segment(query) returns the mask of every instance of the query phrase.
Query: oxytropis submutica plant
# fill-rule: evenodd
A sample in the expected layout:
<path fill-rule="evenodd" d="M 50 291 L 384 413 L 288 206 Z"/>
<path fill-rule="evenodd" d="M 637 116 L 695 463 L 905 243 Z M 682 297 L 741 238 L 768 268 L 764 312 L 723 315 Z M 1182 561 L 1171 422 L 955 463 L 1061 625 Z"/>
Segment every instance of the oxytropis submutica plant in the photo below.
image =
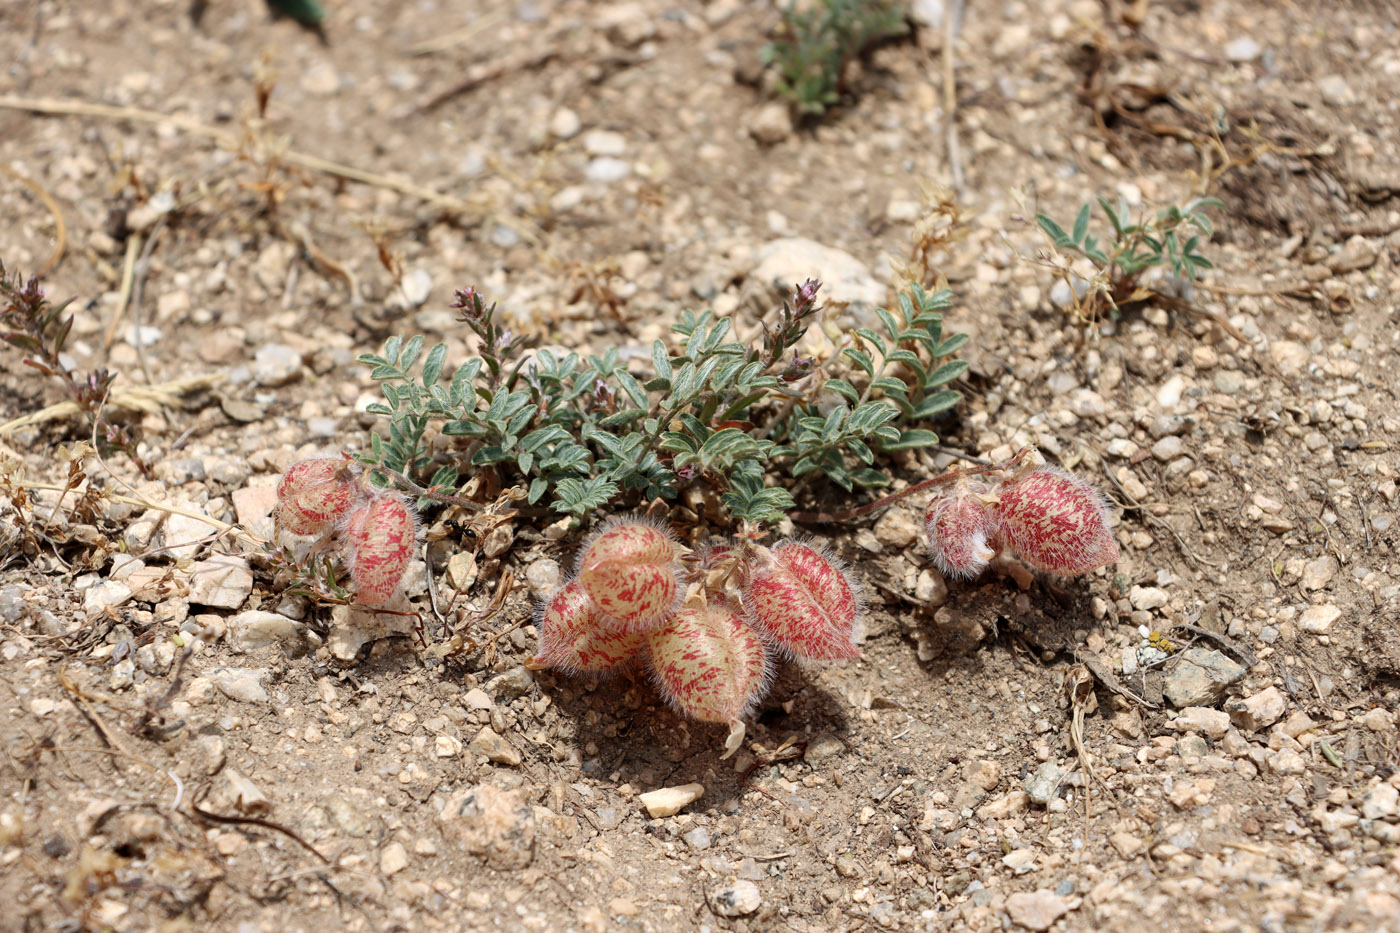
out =
<path fill-rule="evenodd" d="M 1009 551 L 1033 568 L 1057 575 L 1080 575 L 1115 562 L 1120 557 L 1103 494 L 1082 478 L 1048 467 L 1039 452 L 1028 448 L 1008 462 L 988 468 L 963 469 L 937 478 L 945 483 L 926 508 L 925 521 L 932 560 L 947 577 L 970 578 L 982 572 L 999 552 Z"/>
<path fill-rule="evenodd" d="M 354 602 L 375 606 L 389 601 L 395 596 L 414 552 L 418 529 L 416 512 L 399 492 L 370 485 L 358 463 L 345 457 L 324 457 L 301 460 L 285 470 L 277 488 L 277 521 L 281 528 L 294 534 L 317 537 L 313 552 L 337 554 L 348 573 Z"/>
<path fill-rule="evenodd" d="M 726 757 L 737 749 L 746 731 L 743 721 L 767 690 L 777 658 L 832 660 L 858 658 L 863 616 L 858 588 L 840 565 L 820 548 L 790 539 L 767 548 L 748 537 L 697 552 L 686 551 L 664 526 L 636 517 L 612 520 L 581 548 L 576 573 L 545 602 L 540 611 L 540 647 L 532 666 L 572 673 L 606 673 L 635 662 L 647 666 L 660 693 L 678 710 L 699 720 L 727 724 Z"/>

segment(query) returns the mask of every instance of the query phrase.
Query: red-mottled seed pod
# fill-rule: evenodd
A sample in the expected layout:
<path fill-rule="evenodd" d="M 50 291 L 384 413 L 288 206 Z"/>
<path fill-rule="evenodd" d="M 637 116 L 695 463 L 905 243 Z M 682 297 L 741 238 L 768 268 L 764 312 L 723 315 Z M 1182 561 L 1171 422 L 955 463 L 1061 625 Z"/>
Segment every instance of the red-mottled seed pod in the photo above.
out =
<path fill-rule="evenodd" d="M 645 636 L 639 632 L 627 632 L 610 629 L 603 620 L 601 611 L 591 599 L 578 580 L 572 580 L 559 588 L 545 604 L 540 614 L 540 641 L 534 664 L 568 673 L 596 673 L 610 670 L 634 656 L 644 644 Z"/>
<path fill-rule="evenodd" d="M 860 614 L 859 594 L 848 575 L 830 557 L 807 545 L 788 540 L 765 552 L 760 550 L 746 577 L 743 588 L 745 609 L 758 627 L 776 643 L 798 657 L 815 660 L 832 660 L 860 657 L 860 651 L 856 644 Z"/>
<path fill-rule="evenodd" d="M 659 691 L 685 714 L 703 721 L 736 724 L 767 689 L 769 670 L 767 650 L 759 634 L 741 618 L 735 607 L 722 599 L 703 606 L 688 606 L 645 635 Z"/>
<path fill-rule="evenodd" d="M 961 481 L 955 488 L 931 500 L 925 515 L 926 530 L 932 561 L 946 577 L 971 578 L 982 572 L 997 552 L 993 544 L 997 536 L 997 518 L 991 507 L 977 496 L 986 492 L 985 488 L 972 486 Z"/>
<path fill-rule="evenodd" d="M 414 553 L 417 529 L 415 514 L 401 495 L 394 491 L 381 492 L 349 515 L 345 531 L 349 569 L 357 601 L 366 605 L 387 602 L 394 594 Z"/>
<path fill-rule="evenodd" d="M 352 462 L 341 458 L 311 458 L 294 464 L 283 474 L 277 489 L 279 520 L 282 527 L 296 534 L 308 535 L 320 532 L 347 514 L 362 496 Z"/>
<path fill-rule="evenodd" d="M 1040 467 L 1002 485 L 995 491 L 999 502 L 1001 540 L 1027 564 L 1052 574 L 1073 575 L 1085 573 L 1114 562 L 1119 558 L 1119 549 L 1112 533 L 1108 512 L 1101 494 L 1082 478 Z"/>
<path fill-rule="evenodd" d="M 671 536 L 661 528 L 643 521 L 626 520 L 607 527 L 587 543 L 580 559 L 578 580 L 594 602 L 609 619 L 605 623 L 615 628 L 639 631 L 652 627 L 675 610 L 680 593 L 675 564 L 677 552 Z"/>

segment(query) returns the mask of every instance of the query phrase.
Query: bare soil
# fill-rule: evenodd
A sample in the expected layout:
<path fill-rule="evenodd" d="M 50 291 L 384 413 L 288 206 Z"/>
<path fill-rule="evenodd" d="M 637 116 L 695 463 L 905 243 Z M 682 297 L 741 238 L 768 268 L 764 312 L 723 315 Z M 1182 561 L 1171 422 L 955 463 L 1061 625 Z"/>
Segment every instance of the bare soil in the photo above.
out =
<path fill-rule="evenodd" d="M 973 335 L 964 404 L 936 427 L 949 447 L 997 459 L 1030 442 L 1114 496 L 1122 561 L 1086 578 L 1054 581 L 1006 564 L 972 583 L 941 580 L 922 553 L 917 499 L 864 523 L 793 529 L 828 540 L 864 584 L 871 621 L 859 662 L 782 671 L 735 759 L 720 760 L 723 729 L 678 718 L 640 676 L 594 681 L 530 672 L 532 601 L 570 562 L 579 534 L 523 519 L 494 535 L 437 524 L 430 554 L 440 595 L 453 554 L 476 575 L 446 620 L 479 647 L 443 656 L 421 573 L 409 593 L 427 621 L 421 639 L 398 619 L 364 645 L 330 609 L 283 597 L 255 555 L 247 587 L 221 608 L 200 581 L 238 543 L 141 507 L 35 491 L 38 504 L 0 512 L 0 928 L 18 930 L 792 929 L 1400 930 L 1399 570 L 1395 550 L 1400 182 L 1400 36 L 1391 3 L 1017 1 L 971 7 L 954 48 L 965 236 L 932 257 L 958 298 L 948 323 Z M 251 1 L 30 2 L 0 8 L 0 259 L 73 302 L 72 366 L 119 370 L 118 388 L 209 376 L 144 411 L 109 409 L 136 437 L 150 477 L 120 451 L 87 463 L 95 487 L 255 526 L 281 469 L 310 452 L 367 447 L 374 387 L 354 358 L 394 333 L 427 333 L 460 361 L 472 350 L 447 308 L 455 288 L 478 286 L 535 345 L 643 350 L 686 308 L 716 307 L 746 331 L 781 295 L 754 273 L 758 248 L 787 236 L 845 251 L 893 290 L 929 185 L 950 186 L 939 30 L 884 45 L 850 72 L 846 99 L 818 124 L 777 120 L 757 56 L 780 20 L 768 0 L 332 3 L 324 41 Z M 1218 267 L 1189 293 L 1091 324 L 1053 303 L 1036 210 L 1066 222 L 1098 193 L 1153 210 L 1206 191 L 1224 202 L 1205 252 Z M 0 436 L 6 482 L 62 483 L 84 422 L 56 417 Z M 33 414 L 65 396 L 4 350 L 0 420 Z M 705 792 L 677 815 L 652 819 L 639 795 L 696 782 Z M 895 464 L 911 483 L 950 462 L 921 454 Z M 479 621 L 507 574 L 516 581 L 501 612 Z M 723 531 L 694 500 L 696 541 Z"/>

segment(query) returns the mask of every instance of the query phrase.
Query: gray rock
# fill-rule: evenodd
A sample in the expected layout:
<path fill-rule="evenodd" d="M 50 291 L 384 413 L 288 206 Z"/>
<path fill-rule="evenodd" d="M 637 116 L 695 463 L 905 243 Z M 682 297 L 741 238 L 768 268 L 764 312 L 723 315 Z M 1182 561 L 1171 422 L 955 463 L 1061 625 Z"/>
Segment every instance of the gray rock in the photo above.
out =
<path fill-rule="evenodd" d="M 285 385 L 300 377 L 302 365 L 302 357 L 300 352 L 285 344 L 266 344 L 257 351 L 251 371 L 254 379 L 260 386 L 275 387 Z"/>
<path fill-rule="evenodd" d="M 625 160 L 612 157 L 599 157 L 590 161 L 585 170 L 585 177 L 590 181 L 600 183 L 609 183 L 619 181 L 632 173 L 632 164 Z"/>
<path fill-rule="evenodd" d="M 1242 700 L 1227 704 L 1226 709 L 1232 721 L 1238 728 L 1250 731 L 1256 731 L 1266 728 L 1281 718 L 1286 711 L 1286 699 L 1277 688 L 1273 686 Z"/>
<path fill-rule="evenodd" d="M 685 833 L 682 837 L 689 847 L 693 850 L 699 851 L 707 849 L 711 846 L 712 842 L 710 833 L 705 827 L 697 827 Z"/>
<path fill-rule="evenodd" d="M 1251 61 L 1259 56 L 1262 50 L 1260 44 L 1250 36 L 1242 36 L 1227 43 L 1224 48 L 1225 57 L 1231 62 L 1240 63 Z"/>
<path fill-rule="evenodd" d="M 24 591 L 17 585 L 0 587 L 0 619 L 9 624 L 15 624 L 23 617 L 26 611 L 27 603 L 23 597 Z"/>
<path fill-rule="evenodd" d="M 747 122 L 747 131 L 760 145 L 771 146 L 783 141 L 791 135 L 794 128 L 790 110 L 786 103 L 770 102 L 752 113 Z"/>
<path fill-rule="evenodd" d="M 846 744 L 838 737 L 830 733 L 820 733 L 810 739 L 804 752 L 804 761 L 809 765 L 816 767 L 837 758 L 846 751 Z"/>
<path fill-rule="evenodd" d="M 1326 265 L 1334 274 L 1340 274 L 1367 269 L 1376 263 L 1379 255 L 1379 248 L 1375 243 L 1360 235 L 1355 235 L 1348 240 L 1341 250 L 1327 258 Z"/>
<path fill-rule="evenodd" d="M 1013 923 L 1028 930 L 1037 931 L 1047 930 L 1061 917 L 1069 911 L 1069 905 L 1064 899 L 1047 890 L 1041 890 L 1030 892 L 1020 892 L 1009 896 L 1006 901 L 1006 909 Z"/>
<path fill-rule="evenodd" d="M 711 908 L 717 915 L 725 917 L 741 917 L 754 913 L 761 906 L 762 900 L 759 890 L 752 881 L 740 880 L 731 884 L 720 887 L 709 892 L 708 901 Z"/>
<path fill-rule="evenodd" d="M 118 606 L 125 602 L 132 594 L 132 588 L 122 581 L 107 580 L 92 586 L 84 591 L 84 610 L 90 616 L 96 615 L 105 608 Z"/>
<path fill-rule="evenodd" d="M 468 749 L 474 754 L 486 757 L 490 762 L 512 766 L 519 766 L 523 760 L 521 753 L 505 739 L 488 726 L 482 728 L 469 744 Z"/>
<path fill-rule="evenodd" d="M 1041 806 L 1046 806 L 1054 798 L 1065 773 L 1054 761 L 1048 761 L 1041 764 L 1037 769 L 1025 782 L 1025 790 L 1031 801 Z"/>
<path fill-rule="evenodd" d="M 1319 80 L 1317 85 L 1325 103 L 1335 107 L 1343 107 L 1348 106 L 1356 102 L 1357 96 L 1344 77 L 1336 74 L 1326 76 Z"/>
<path fill-rule="evenodd" d="M 1372 820 L 1379 819 L 1393 819 L 1400 810 L 1400 791 L 1388 784 L 1379 784 L 1366 793 L 1362 801 L 1361 813 L 1363 818 Z"/>
<path fill-rule="evenodd" d="M 1244 678 L 1245 668 L 1218 651 L 1197 647 L 1187 649 L 1179 654 L 1166 678 L 1163 695 L 1176 708 L 1212 706 L 1224 695 L 1229 686 Z"/>
<path fill-rule="evenodd" d="M 226 638 L 231 647 L 240 652 L 252 651 L 278 643 L 293 644 L 300 639 L 301 627 L 298 623 L 278 613 L 261 610 L 247 610 L 228 619 Z"/>
<path fill-rule="evenodd" d="M 1230 716 L 1222 711 L 1207 707 L 1186 707 L 1173 722 L 1174 727 L 1180 731 L 1189 732 L 1198 732 L 1216 738 L 1223 736 L 1230 728 Z"/>

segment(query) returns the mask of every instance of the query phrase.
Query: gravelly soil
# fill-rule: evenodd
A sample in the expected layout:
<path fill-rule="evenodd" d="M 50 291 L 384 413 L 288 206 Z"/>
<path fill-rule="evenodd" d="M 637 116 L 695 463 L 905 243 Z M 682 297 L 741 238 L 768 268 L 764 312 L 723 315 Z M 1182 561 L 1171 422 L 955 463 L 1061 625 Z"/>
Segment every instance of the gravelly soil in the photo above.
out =
<path fill-rule="evenodd" d="M 1030 443 L 1113 494 L 1122 561 L 1085 579 L 1050 581 L 1009 563 L 971 584 L 942 580 L 922 553 L 917 498 L 862 523 L 795 529 L 828 540 L 865 586 L 871 621 L 859 662 L 782 671 L 734 760 L 720 760 L 723 729 L 678 719 L 641 676 L 591 682 L 523 668 L 535 645 L 530 606 L 570 562 L 579 533 L 521 523 L 479 536 L 442 526 L 429 553 L 442 591 L 450 563 L 470 584 L 453 610 L 478 648 L 443 657 L 441 626 L 367 622 L 281 596 L 261 561 L 195 519 L 36 491 L 37 506 L 0 512 L 0 879 L 5 929 L 749 929 L 1400 930 L 1399 570 L 1395 566 L 1397 303 L 1400 286 L 1400 37 L 1388 4 L 1140 3 L 1052 2 L 973 6 L 955 47 L 965 236 L 931 257 L 958 297 L 949 325 L 973 335 L 964 404 L 936 427 L 947 445 L 995 459 Z M 373 385 L 353 357 L 397 331 L 445 340 L 455 361 L 471 351 L 447 308 L 453 288 L 477 285 L 541 346 L 645 348 L 687 306 L 733 315 L 742 332 L 780 298 L 757 256 L 771 241 L 799 237 L 785 281 L 813 273 L 837 296 L 896 287 L 926 185 L 949 185 L 939 31 L 884 45 L 850 74 L 850 96 L 820 124 L 794 127 L 763 86 L 757 53 L 780 19 L 769 2 L 336 3 L 323 42 L 252 3 L 112 2 L 107 4 L 13 3 L 0 10 L 0 255 L 9 271 L 45 270 L 50 295 L 75 296 L 71 364 L 119 370 L 118 387 L 211 376 L 160 407 L 122 414 L 152 475 L 119 452 L 87 465 L 97 487 L 265 530 L 278 472 L 307 453 L 367 446 Z M 1224 203 L 1205 251 L 1218 268 L 1190 293 L 1090 325 L 1057 304 L 1034 211 L 1066 221 L 1097 193 L 1149 210 L 1207 190 Z M 4 482 L 61 483 L 81 422 L 58 417 L 0 436 Z M 32 414 L 63 397 L 4 350 L 0 419 Z M 697 782 L 705 791 L 677 815 L 651 818 L 639 795 Z M 942 454 L 897 463 L 908 482 L 945 467 Z M 507 573 L 517 581 L 501 612 L 475 624 Z M 408 595 L 427 608 L 421 567 Z"/>

